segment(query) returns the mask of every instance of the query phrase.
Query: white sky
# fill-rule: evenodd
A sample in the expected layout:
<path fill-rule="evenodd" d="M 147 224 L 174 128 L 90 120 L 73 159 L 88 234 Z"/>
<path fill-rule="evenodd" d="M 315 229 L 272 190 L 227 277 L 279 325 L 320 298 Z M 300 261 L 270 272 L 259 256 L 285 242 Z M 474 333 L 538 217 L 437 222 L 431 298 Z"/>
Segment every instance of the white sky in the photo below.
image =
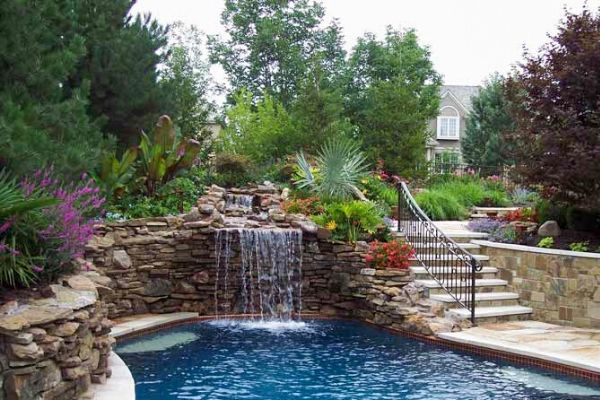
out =
<path fill-rule="evenodd" d="M 387 24 L 397 28 L 415 28 L 422 44 L 429 45 L 435 67 L 443 76 L 446 84 L 478 85 L 493 72 L 507 73 L 512 65 L 521 60 L 524 45 L 531 50 L 536 50 L 547 41 L 547 34 L 555 32 L 557 24 L 564 14 L 563 7 L 575 12 L 580 12 L 586 0 L 320 0 L 326 10 L 326 19 L 338 18 L 344 31 L 347 50 L 351 49 L 357 38 L 366 32 L 374 32 L 381 37 Z M 224 0 L 138 0 L 133 12 L 151 12 L 161 23 L 171 23 L 179 20 L 189 24 L 194 24 L 207 34 L 221 34 L 225 32 L 220 24 L 220 15 L 224 5 Z M 595 11 L 600 7 L 600 0 L 587 0 L 589 8 Z M 223 80 L 223 74 L 217 69 L 212 69 L 216 80 Z"/>

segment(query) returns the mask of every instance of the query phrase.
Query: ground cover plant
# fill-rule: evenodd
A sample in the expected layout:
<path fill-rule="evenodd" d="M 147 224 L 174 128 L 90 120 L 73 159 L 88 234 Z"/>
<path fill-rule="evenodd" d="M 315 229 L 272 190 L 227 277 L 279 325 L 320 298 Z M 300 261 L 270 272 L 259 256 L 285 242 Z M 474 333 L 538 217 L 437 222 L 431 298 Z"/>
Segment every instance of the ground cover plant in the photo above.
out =
<path fill-rule="evenodd" d="M 376 240 L 370 243 L 369 251 L 365 257 L 366 263 L 373 268 L 380 269 L 409 269 L 411 258 L 415 256 L 416 253 L 413 247 L 409 244 L 403 241 L 395 240 L 383 243 Z"/>

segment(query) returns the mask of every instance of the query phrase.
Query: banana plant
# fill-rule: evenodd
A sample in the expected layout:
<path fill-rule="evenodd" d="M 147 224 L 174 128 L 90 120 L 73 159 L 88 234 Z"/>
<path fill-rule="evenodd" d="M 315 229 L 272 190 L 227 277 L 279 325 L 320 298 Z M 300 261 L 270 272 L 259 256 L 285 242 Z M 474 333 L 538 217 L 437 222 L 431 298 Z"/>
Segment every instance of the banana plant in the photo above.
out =
<path fill-rule="evenodd" d="M 137 147 L 133 147 L 124 152 L 120 161 L 114 152 L 106 154 L 101 162 L 99 173 L 93 173 L 92 176 L 96 183 L 101 189 L 106 196 L 111 196 L 115 198 L 120 198 L 125 192 L 134 175 L 134 164 L 138 156 L 139 151 Z"/>
<path fill-rule="evenodd" d="M 141 154 L 141 163 L 144 183 L 148 194 L 150 195 L 154 194 L 158 187 L 176 176 L 178 173 L 191 167 L 196 159 L 201 150 L 201 146 L 199 142 L 195 140 L 186 138 L 178 138 L 172 121 L 170 117 L 163 115 L 159 119 L 153 132 L 152 139 L 144 132 L 142 132 L 142 138 L 139 146 Z"/>

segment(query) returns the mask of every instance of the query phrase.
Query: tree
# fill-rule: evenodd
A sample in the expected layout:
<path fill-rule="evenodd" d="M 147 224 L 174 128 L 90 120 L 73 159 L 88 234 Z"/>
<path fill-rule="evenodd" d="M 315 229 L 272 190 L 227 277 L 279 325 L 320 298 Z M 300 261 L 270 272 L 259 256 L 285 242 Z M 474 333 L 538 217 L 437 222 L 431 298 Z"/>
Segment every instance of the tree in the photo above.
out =
<path fill-rule="evenodd" d="M 461 141 L 463 157 L 467 163 L 480 166 L 492 166 L 497 167 L 512 164 L 512 160 L 508 157 L 510 144 L 503 139 L 503 134 L 512 130 L 514 125 L 508 109 L 508 103 L 504 93 L 503 78 L 498 75 L 493 75 L 486 83 L 479 94 L 472 99 L 473 108 L 467 119 L 465 132 L 465 136 Z"/>
<path fill-rule="evenodd" d="M 515 132 L 508 137 L 514 141 L 514 154 L 518 168 L 526 182 L 543 185 L 557 199 L 565 200 L 585 208 L 600 209 L 600 124 L 600 18 L 585 8 L 580 15 L 568 13 L 559 26 L 558 33 L 535 55 L 524 53 L 524 61 L 507 81 L 507 96 L 511 105 L 510 110 L 516 124 Z"/>
<path fill-rule="evenodd" d="M 245 88 L 256 97 L 267 94 L 286 107 L 290 105 L 297 91 L 298 84 L 306 78 L 308 61 L 317 56 L 321 56 L 329 72 L 335 72 L 345 56 L 341 45 L 341 30 L 335 22 L 327 27 L 321 28 L 325 11 L 319 3 L 312 0 L 226 0 L 221 20 L 229 36 L 227 40 L 212 36 L 210 42 L 212 62 L 221 64 L 228 76 L 234 94 Z"/>
<path fill-rule="evenodd" d="M 161 86 L 166 99 L 166 111 L 176 122 L 183 136 L 201 139 L 205 135 L 203 130 L 210 113 L 213 109 L 213 105 L 207 100 L 207 95 L 210 88 L 208 79 L 209 67 L 203 58 L 202 49 L 203 40 L 201 32 L 195 26 L 186 26 L 179 22 L 171 26 L 169 32 L 169 45 L 170 51 L 166 61 L 166 65 L 161 74 Z"/>
<path fill-rule="evenodd" d="M 62 34 L 82 37 L 84 41 L 85 55 L 78 61 L 76 70 L 70 75 L 67 87 L 75 90 L 88 81 L 90 86 L 89 97 L 90 101 L 89 110 L 92 117 L 102 120 L 104 131 L 116 135 L 120 143 L 125 146 L 137 143 L 142 128 L 149 128 L 164 110 L 164 96 L 158 81 L 158 66 L 165 61 L 168 30 L 153 20 L 150 15 L 131 17 L 130 11 L 135 1 L 129 0 L 79 0 L 74 2 L 69 13 L 76 20 L 70 30 Z"/>
<path fill-rule="evenodd" d="M 269 95 L 265 95 L 255 103 L 252 93 L 246 90 L 242 90 L 234 97 L 235 105 L 229 108 L 226 113 L 227 119 L 227 127 L 222 131 L 218 141 L 218 150 L 222 152 L 245 155 L 254 161 L 260 163 L 271 162 L 293 153 L 295 149 L 293 140 L 289 134 L 292 128 L 290 117 L 285 108 Z"/>
<path fill-rule="evenodd" d="M 394 173 L 409 174 L 414 173 L 415 167 L 424 162 L 427 134 L 427 122 L 438 114 L 440 77 L 433 68 L 428 48 L 419 45 L 415 32 L 411 30 L 400 32 L 388 27 L 384 40 L 380 42 L 372 33 L 360 38 L 351 55 L 346 78 L 346 108 L 352 122 L 358 126 L 360 137 L 371 161 L 383 160 L 387 169 Z"/>
<path fill-rule="evenodd" d="M 7 0 L 0 3 L 0 150 L 0 162 L 14 173 L 21 175 L 29 174 L 38 169 L 54 163 L 56 172 L 70 178 L 75 178 L 95 165 L 103 148 L 110 146 L 110 142 L 103 138 L 99 123 L 87 114 L 89 82 L 75 88 L 68 88 L 68 81 L 86 51 L 84 37 L 75 33 L 78 21 L 72 11 L 73 1 L 35 1 Z"/>

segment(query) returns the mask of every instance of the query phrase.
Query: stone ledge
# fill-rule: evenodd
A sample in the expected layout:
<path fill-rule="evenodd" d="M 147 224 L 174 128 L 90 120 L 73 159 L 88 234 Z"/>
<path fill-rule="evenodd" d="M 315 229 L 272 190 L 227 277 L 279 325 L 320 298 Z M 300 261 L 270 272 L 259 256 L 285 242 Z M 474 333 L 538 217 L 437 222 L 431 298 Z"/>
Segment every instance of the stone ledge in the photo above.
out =
<path fill-rule="evenodd" d="M 115 352 L 111 352 L 108 363 L 112 371 L 111 378 L 104 384 L 93 384 L 90 391 L 92 400 L 136 400 L 135 387 L 135 381 L 129 369 L 125 363 Z"/>
<path fill-rule="evenodd" d="M 481 246 L 493 248 L 497 248 L 509 250 L 527 252 L 551 255 L 565 256 L 570 257 L 576 257 L 596 259 L 600 260 L 600 254 L 598 253 L 580 252 L 567 250 L 553 249 L 549 249 L 530 246 L 511 244 L 494 242 L 483 240 L 472 240 L 471 243 Z"/>

